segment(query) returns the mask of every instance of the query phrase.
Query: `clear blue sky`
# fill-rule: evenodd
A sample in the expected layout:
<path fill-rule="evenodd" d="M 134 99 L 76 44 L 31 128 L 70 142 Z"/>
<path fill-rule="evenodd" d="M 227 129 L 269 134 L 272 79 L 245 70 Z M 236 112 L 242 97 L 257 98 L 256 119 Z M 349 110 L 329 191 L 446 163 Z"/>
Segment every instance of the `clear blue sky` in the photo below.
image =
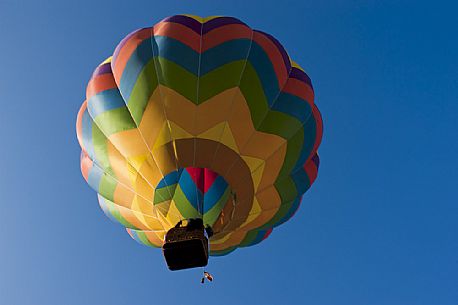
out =
<path fill-rule="evenodd" d="M 279 1 L 89 1 L 32 1 L 0 0 L 0 7 L 0 245 L 0 305 L 48 304 L 52 305 L 211 304 L 410 305 L 457 305 L 458 301 L 458 23 L 454 1 L 297 1 L 282 5 Z M 75 133 L 76 114 L 85 94 L 85 86 L 95 66 L 113 51 L 117 43 L 132 30 L 153 24 L 165 17 L 177 13 L 236 16 L 255 28 L 271 33 L 281 41 L 294 59 L 304 67 L 313 80 L 317 103 L 323 115 L 325 130 L 320 152 L 321 164 L 319 176 L 294 218 L 274 231 L 270 238 L 255 247 L 238 250 L 228 256 L 212 259 L 208 268 L 217 279 L 212 284 L 200 285 L 200 269 L 173 273 L 166 270 L 160 251 L 138 245 L 117 225 L 109 221 L 98 207 L 96 195 L 85 183 L 79 171 L 79 149 Z"/>

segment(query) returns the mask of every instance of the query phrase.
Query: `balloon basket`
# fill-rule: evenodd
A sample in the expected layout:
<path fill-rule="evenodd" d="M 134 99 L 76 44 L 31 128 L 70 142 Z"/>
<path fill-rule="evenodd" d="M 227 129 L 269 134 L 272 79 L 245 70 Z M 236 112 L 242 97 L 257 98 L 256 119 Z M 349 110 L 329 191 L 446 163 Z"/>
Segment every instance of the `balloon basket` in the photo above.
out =
<path fill-rule="evenodd" d="M 164 257 L 168 267 L 172 271 L 206 266 L 208 262 L 208 240 L 205 235 L 202 220 L 198 219 L 190 222 L 185 226 L 179 224 L 175 227 L 170 229 L 166 234 L 164 244 L 162 248 Z"/>

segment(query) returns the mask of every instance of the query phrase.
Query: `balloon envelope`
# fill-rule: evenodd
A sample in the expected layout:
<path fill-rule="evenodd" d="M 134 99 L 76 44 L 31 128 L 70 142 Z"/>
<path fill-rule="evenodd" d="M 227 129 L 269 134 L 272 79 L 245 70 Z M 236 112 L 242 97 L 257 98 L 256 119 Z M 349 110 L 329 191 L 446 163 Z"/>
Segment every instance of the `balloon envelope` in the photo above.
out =
<path fill-rule="evenodd" d="M 299 207 L 302 196 L 316 179 L 319 162 L 317 151 L 322 135 L 322 120 L 314 101 L 314 94 L 310 79 L 300 66 L 291 60 L 280 43 L 268 34 L 252 29 L 239 20 L 231 17 L 213 17 L 203 18 L 187 15 L 177 15 L 165 19 L 152 27 L 137 30 L 125 37 L 116 48 L 113 55 L 96 68 L 87 86 L 86 100 L 82 105 L 77 118 L 77 135 L 82 148 L 81 161 L 82 174 L 92 188 L 97 191 L 100 206 L 108 217 L 122 224 L 134 239 L 147 246 L 162 247 L 165 232 L 182 219 L 203 218 L 205 225 L 210 226 L 215 233 L 210 240 L 210 255 L 224 255 L 239 247 L 251 246 L 265 239 L 274 227 L 288 220 Z"/>

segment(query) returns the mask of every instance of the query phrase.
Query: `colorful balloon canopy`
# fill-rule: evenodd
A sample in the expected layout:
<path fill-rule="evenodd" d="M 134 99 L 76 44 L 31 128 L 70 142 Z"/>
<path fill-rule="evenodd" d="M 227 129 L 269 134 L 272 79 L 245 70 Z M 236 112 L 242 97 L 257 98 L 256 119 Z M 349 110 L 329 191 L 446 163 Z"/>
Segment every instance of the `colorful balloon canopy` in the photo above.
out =
<path fill-rule="evenodd" d="M 314 94 L 310 79 L 300 66 L 291 60 L 280 43 L 270 35 L 251 28 L 239 20 L 231 17 L 213 17 L 203 18 L 187 15 L 177 15 L 165 19 L 152 27 L 137 30 L 125 37 L 115 49 L 114 54 L 96 68 L 87 86 L 86 100 L 82 105 L 77 118 L 77 135 L 82 148 L 81 161 L 82 174 L 92 188 L 97 191 L 100 205 L 107 216 L 123 225 L 134 239 L 147 246 L 162 247 L 165 233 L 182 219 L 203 218 L 205 224 L 212 227 L 214 234 L 210 240 L 210 255 L 224 255 L 239 247 L 251 246 L 265 239 L 275 227 L 291 218 L 300 205 L 302 196 L 316 179 L 319 162 L 317 151 L 322 135 L 322 120 L 314 101 Z"/>

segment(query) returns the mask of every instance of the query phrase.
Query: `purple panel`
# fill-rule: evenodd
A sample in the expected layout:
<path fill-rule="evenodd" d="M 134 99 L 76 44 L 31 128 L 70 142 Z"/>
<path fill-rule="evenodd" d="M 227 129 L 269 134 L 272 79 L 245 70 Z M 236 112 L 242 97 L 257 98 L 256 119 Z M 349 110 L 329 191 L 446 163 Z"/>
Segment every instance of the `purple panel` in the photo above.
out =
<path fill-rule="evenodd" d="M 315 164 L 317 169 L 319 168 L 320 160 L 318 154 L 315 154 L 311 159 L 314 164 Z"/>
<path fill-rule="evenodd" d="M 198 21 L 190 17 L 182 15 L 176 15 L 164 19 L 162 22 L 172 22 L 181 24 L 189 28 L 195 32 L 200 35 L 201 33 L 202 24 Z"/>
<path fill-rule="evenodd" d="M 291 73 L 290 72 L 290 77 L 293 78 L 300 80 L 307 84 L 313 89 L 313 88 L 310 77 L 303 71 L 297 68 L 293 67 Z"/>
<path fill-rule="evenodd" d="M 202 33 L 205 34 L 217 28 L 221 27 L 225 25 L 234 24 L 239 24 L 247 26 L 247 25 L 238 19 L 237 19 L 233 17 L 220 17 L 210 20 L 204 24 L 203 28 Z"/>
<path fill-rule="evenodd" d="M 95 70 L 92 75 L 92 78 L 96 78 L 94 77 L 104 74 L 110 73 L 112 72 L 111 68 L 111 64 L 109 63 L 105 63 L 105 64 L 98 66 Z"/>
<path fill-rule="evenodd" d="M 117 57 L 121 49 L 131 37 L 140 31 L 145 29 L 147 28 L 142 28 L 134 31 L 127 35 L 117 46 L 113 54 L 113 57 L 112 62 L 115 63 Z"/>

